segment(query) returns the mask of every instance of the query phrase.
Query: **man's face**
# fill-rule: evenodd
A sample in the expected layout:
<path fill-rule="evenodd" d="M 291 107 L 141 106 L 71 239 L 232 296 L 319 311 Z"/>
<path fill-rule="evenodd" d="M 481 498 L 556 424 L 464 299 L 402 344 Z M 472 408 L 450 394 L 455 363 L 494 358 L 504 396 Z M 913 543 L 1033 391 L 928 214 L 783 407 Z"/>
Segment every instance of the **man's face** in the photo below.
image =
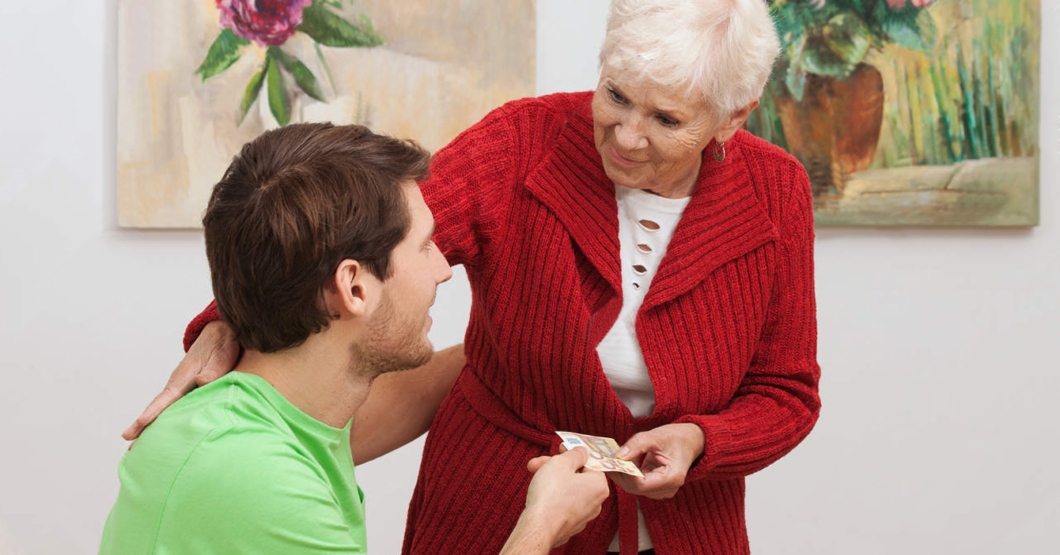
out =
<path fill-rule="evenodd" d="M 410 214 L 410 228 L 405 238 L 394 249 L 391 255 L 391 276 L 382 283 L 382 300 L 369 319 L 367 340 L 362 356 L 380 373 L 417 367 L 427 362 L 433 353 L 433 348 L 426 336 L 432 322 L 428 312 L 434 301 L 437 285 L 452 278 L 451 268 L 432 240 L 434 219 L 417 186 L 411 182 L 402 186 Z"/>

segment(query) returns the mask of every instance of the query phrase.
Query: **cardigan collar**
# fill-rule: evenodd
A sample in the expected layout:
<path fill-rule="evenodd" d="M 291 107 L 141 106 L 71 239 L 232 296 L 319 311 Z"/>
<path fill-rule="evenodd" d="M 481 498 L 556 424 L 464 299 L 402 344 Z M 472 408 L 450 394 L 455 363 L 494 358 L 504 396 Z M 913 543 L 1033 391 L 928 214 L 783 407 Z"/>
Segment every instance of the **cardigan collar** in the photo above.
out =
<path fill-rule="evenodd" d="M 748 134 L 740 130 L 726 145 L 727 154 L 723 162 L 717 162 L 712 155 L 714 143 L 709 144 L 705 150 L 696 189 L 680 221 L 642 305 L 642 311 L 666 302 L 690 290 L 718 267 L 778 238 L 777 232 L 757 194 L 741 147 Z"/>
<path fill-rule="evenodd" d="M 723 163 L 716 162 L 711 154 L 713 142 L 705 150 L 696 189 L 683 215 L 641 307 L 642 311 L 666 302 L 688 291 L 718 267 L 777 238 L 777 233 L 756 195 L 740 146 L 746 138 L 746 131 L 740 131 L 726 144 L 727 155 Z M 546 157 L 526 177 L 525 188 L 552 211 L 588 260 L 620 297 L 622 289 L 617 209 L 614 186 L 604 171 L 602 161 L 593 141 L 593 126 L 589 95 L 571 95 L 576 104 Z"/>
<path fill-rule="evenodd" d="M 574 99 L 577 103 L 574 109 L 567 111 L 568 119 L 545 158 L 528 175 L 525 182 L 526 189 L 548 207 L 562 224 L 589 261 L 613 289 L 621 296 L 620 246 L 618 236 L 617 203 L 613 184 L 604 172 L 602 161 L 593 141 L 593 126 L 590 106 L 591 94 L 584 98 L 578 95 Z"/>

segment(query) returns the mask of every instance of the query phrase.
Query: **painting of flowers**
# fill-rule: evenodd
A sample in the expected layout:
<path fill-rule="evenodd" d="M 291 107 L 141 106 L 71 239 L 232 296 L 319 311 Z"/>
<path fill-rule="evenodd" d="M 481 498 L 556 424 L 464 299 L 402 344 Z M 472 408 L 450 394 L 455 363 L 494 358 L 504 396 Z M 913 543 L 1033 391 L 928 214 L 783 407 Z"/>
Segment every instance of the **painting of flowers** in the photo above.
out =
<path fill-rule="evenodd" d="M 769 0 L 784 49 L 760 106 L 747 125 L 752 132 L 787 149 L 802 162 L 811 177 L 817 225 L 1029 226 L 1038 224 L 1038 85 L 1039 1 L 1031 0 Z"/>
<path fill-rule="evenodd" d="M 197 0 L 185 2 L 153 2 L 149 0 L 119 0 L 118 89 L 118 217 L 121 226 L 144 228 L 197 228 L 210 191 L 239 147 L 265 130 L 301 120 L 365 124 L 380 132 L 415 140 L 433 152 L 504 101 L 535 94 L 535 8 L 533 0 L 472 0 L 456 3 L 415 0 Z"/>

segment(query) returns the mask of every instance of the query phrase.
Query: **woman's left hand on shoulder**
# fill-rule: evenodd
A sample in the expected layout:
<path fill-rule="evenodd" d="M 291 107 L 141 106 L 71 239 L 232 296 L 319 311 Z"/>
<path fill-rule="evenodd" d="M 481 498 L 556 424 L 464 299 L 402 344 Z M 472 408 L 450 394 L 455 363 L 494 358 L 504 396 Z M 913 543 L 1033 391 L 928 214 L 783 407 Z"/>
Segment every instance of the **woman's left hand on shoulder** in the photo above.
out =
<path fill-rule="evenodd" d="M 610 478 L 620 487 L 629 493 L 656 499 L 663 499 L 673 497 L 684 483 L 688 472 L 692 465 L 703 452 L 705 440 L 702 430 L 698 426 L 688 423 L 679 423 L 666 425 L 633 435 L 615 454 L 621 458 L 633 461 L 644 474 L 643 478 L 617 473 L 608 473 Z"/>

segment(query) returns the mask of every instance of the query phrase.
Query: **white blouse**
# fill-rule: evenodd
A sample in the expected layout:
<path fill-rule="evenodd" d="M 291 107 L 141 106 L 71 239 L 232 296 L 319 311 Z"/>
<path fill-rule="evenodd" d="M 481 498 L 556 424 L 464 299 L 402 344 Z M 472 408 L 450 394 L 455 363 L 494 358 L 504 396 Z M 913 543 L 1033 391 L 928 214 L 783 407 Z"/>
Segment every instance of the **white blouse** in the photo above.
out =
<path fill-rule="evenodd" d="M 636 316 L 690 198 L 670 199 L 644 191 L 616 185 L 620 242 L 623 303 L 619 317 L 597 348 L 604 372 L 617 396 L 627 407 L 635 418 L 651 415 L 655 405 L 654 391 L 636 334 Z M 653 547 L 641 513 L 638 509 L 638 552 Z M 619 550 L 617 533 L 608 549 L 615 552 Z"/>

